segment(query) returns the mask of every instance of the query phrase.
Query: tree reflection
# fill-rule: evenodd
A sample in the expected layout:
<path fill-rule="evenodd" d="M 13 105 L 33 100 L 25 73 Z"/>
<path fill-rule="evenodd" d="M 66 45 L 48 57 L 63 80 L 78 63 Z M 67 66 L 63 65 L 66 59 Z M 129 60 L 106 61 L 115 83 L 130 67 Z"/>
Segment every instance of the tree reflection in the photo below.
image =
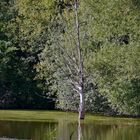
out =
<path fill-rule="evenodd" d="M 130 125 L 119 123 L 120 122 L 115 123 L 111 123 L 107 121 L 92 121 L 86 122 L 88 121 L 82 121 L 78 120 L 77 122 L 73 121 L 74 122 L 62 119 L 57 122 L 52 121 L 48 122 L 24 122 L 4 121 L 0 121 L 0 138 L 4 138 L 2 137 L 9 138 L 23 139 L 42 140 L 92 140 L 118 140 L 123 138 L 123 140 L 132 140 L 135 136 L 135 140 L 140 140 L 140 125 Z"/>
<path fill-rule="evenodd" d="M 77 140 L 82 140 L 83 138 L 82 131 L 84 130 L 82 130 L 84 127 L 84 122 L 83 121 L 79 119 L 78 122 L 78 130 L 77 128 L 78 136 L 77 134 L 78 138 Z"/>
<path fill-rule="evenodd" d="M 82 139 L 81 138 L 81 122 L 82 121 L 78 120 L 78 140 Z"/>

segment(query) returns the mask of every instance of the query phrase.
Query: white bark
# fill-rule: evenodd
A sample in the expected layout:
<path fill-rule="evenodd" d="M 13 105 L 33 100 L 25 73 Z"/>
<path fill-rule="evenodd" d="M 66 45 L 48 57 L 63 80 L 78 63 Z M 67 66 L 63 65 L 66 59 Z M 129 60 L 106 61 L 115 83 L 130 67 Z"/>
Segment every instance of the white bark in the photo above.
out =
<path fill-rule="evenodd" d="M 84 119 L 85 117 L 85 111 L 84 98 L 84 94 L 82 93 L 80 94 L 80 98 L 79 111 L 79 119 Z"/>

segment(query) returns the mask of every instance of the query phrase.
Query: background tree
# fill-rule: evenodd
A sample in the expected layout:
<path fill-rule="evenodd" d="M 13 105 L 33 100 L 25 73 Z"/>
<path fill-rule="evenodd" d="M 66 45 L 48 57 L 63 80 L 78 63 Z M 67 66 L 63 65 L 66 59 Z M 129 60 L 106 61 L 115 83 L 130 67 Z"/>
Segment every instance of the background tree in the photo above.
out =
<path fill-rule="evenodd" d="M 43 1 L 34 3 L 29 0 L 25 0 L 21 2 L 17 1 L 14 2 L 10 1 L 4 1 L 0 3 L 4 5 L 2 10 L 3 18 L 2 20 L 3 24 L 2 29 L 7 43 L 1 45 L 3 48 L 1 50 L 3 55 L 1 63 L 1 68 L 2 70 L 1 75 L 4 80 L 1 80 L 2 84 L 2 90 L 1 94 L 6 98 L 8 94 L 11 97 L 7 100 L 12 100 L 13 104 L 9 104 L 7 108 L 14 108 L 12 107 L 21 108 L 42 108 L 44 105 L 44 108 L 54 108 L 54 102 L 49 99 L 40 97 L 45 94 L 43 93 L 48 91 L 48 87 L 42 89 L 43 84 L 43 80 L 35 80 L 36 72 L 35 67 L 34 69 L 35 64 L 39 61 L 38 55 L 43 48 L 45 43 L 48 39 L 46 26 L 43 25 L 48 23 L 46 16 L 49 20 L 49 15 L 44 14 L 44 11 L 48 11 L 47 7 Z M 4 101 L 3 97 L 1 100 Z M 50 100 L 51 102 L 53 104 L 50 104 Z"/>
<path fill-rule="evenodd" d="M 75 26 L 74 0 L 53 0 L 55 1 L 47 0 L 36 1 L 28 0 L 18 1 L 8 0 L 1 0 L 0 3 L 0 107 L 3 108 L 58 108 L 64 110 L 77 110 L 80 98 L 78 94 L 75 94 L 73 86 L 76 85 L 76 80 L 79 86 L 79 60 L 76 45 L 77 47 L 77 34 Z M 80 30 L 79 39 L 81 41 L 80 48 L 83 55 L 84 75 L 84 89 L 85 109 L 92 112 L 113 113 L 136 115 L 140 115 L 139 104 L 140 99 L 139 94 L 139 66 L 139 38 L 140 34 L 139 23 L 140 25 L 139 15 L 140 3 L 136 0 L 122 0 L 114 1 L 104 0 L 100 1 L 92 0 L 85 0 L 78 2 L 78 17 Z M 71 83 L 74 83 L 72 87 Z"/>
<path fill-rule="evenodd" d="M 136 4 L 133 0 L 125 0 L 113 1 L 109 2 L 108 0 L 104 0 L 102 3 L 98 3 L 95 1 L 88 1 L 89 6 L 93 17 L 94 17 L 94 22 L 91 23 L 91 31 L 92 37 L 91 44 L 89 44 L 89 48 L 95 47 L 94 51 L 90 55 L 91 59 L 87 59 L 87 64 L 89 72 L 93 73 L 94 77 L 94 81 L 98 87 L 98 91 L 106 96 L 107 96 L 108 100 L 113 108 L 122 114 L 132 114 L 139 115 L 139 99 L 140 101 L 139 92 L 139 78 L 138 74 L 139 68 L 139 54 L 136 52 L 139 52 L 139 33 L 140 35 L 139 26 L 139 13 L 138 7 L 139 3 Z"/>

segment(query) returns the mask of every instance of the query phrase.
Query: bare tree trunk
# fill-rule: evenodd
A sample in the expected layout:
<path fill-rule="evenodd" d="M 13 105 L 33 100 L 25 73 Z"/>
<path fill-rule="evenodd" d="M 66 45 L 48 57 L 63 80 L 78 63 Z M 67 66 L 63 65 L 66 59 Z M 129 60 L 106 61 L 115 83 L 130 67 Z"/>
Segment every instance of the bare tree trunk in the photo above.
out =
<path fill-rule="evenodd" d="M 79 89 L 78 92 L 80 97 L 79 110 L 79 119 L 84 119 L 85 115 L 85 111 L 84 100 L 84 76 L 83 67 L 84 69 L 83 63 L 83 59 L 81 47 L 80 34 L 80 29 L 78 15 L 78 7 L 79 1 L 77 0 L 75 0 L 74 6 L 75 10 L 75 17 L 76 29 L 77 39 L 77 43 L 76 48 L 77 46 L 78 61 L 79 70 L 78 77 L 79 75 L 78 88 Z"/>
<path fill-rule="evenodd" d="M 79 111 L 79 119 L 84 119 L 85 117 L 85 111 L 84 98 L 84 94 L 82 94 L 84 93 L 80 94 L 80 98 Z"/>

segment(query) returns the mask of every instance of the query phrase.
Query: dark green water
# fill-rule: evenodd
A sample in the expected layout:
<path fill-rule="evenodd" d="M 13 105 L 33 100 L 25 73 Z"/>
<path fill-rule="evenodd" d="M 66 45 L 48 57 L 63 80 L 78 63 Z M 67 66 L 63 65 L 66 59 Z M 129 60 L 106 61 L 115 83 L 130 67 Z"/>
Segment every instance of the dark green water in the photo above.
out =
<path fill-rule="evenodd" d="M 101 121 L 96 122 L 96 121 L 86 123 L 82 122 L 79 126 L 77 122 L 69 122 L 65 120 L 61 120 L 58 122 L 50 121 L 50 120 L 47 122 L 26 122 L 6 121 L 0 121 L 0 139 L 4 137 L 9 138 L 15 138 L 19 140 L 22 139 L 42 140 L 140 140 L 140 125 L 136 125 L 130 124 L 132 125 L 126 124 L 112 124 L 105 122 L 105 123 Z"/>

